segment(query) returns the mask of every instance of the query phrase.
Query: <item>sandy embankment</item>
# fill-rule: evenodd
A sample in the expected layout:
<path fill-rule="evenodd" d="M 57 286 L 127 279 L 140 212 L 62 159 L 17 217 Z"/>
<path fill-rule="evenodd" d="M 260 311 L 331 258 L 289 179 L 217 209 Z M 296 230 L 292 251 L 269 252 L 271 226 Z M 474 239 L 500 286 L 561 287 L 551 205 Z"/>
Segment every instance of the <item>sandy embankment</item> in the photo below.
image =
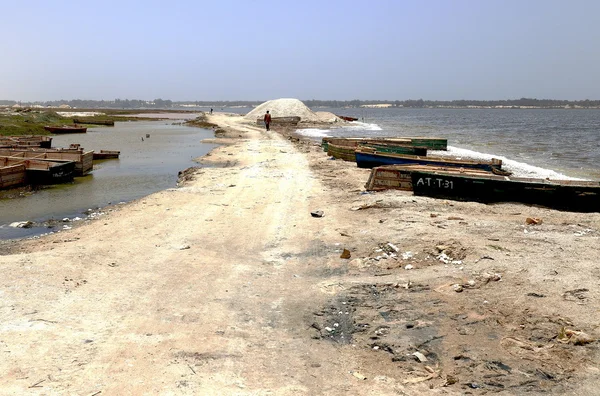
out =
<path fill-rule="evenodd" d="M 4 394 L 146 394 L 409 394 L 502 391 L 507 394 L 548 392 L 558 394 L 592 394 L 599 377 L 597 342 L 580 346 L 557 340 L 562 327 L 598 336 L 598 234 L 600 215 L 568 213 L 510 204 L 492 206 L 427 199 L 397 192 L 362 194 L 368 172 L 345 162 L 331 161 L 312 143 L 290 141 L 276 131 L 268 134 L 238 117 L 217 114 L 209 118 L 227 131 L 216 140 L 225 143 L 202 161 L 222 167 L 204 168 L 192 174 L 183 187 L 167 190 L 131 203 L 91 224 L 34 241 L 25 241 L 0 259 L 0 388 Z M 542 217 L 542 225 L 525 225 L 525 217 Z M 339 259 L 343 247 L 351 250 L 351 260 Z M 322 219 L 309 216 L 314 209 L 326 212 Z M 460 294 L 453 287 L 463 285 Z"/>

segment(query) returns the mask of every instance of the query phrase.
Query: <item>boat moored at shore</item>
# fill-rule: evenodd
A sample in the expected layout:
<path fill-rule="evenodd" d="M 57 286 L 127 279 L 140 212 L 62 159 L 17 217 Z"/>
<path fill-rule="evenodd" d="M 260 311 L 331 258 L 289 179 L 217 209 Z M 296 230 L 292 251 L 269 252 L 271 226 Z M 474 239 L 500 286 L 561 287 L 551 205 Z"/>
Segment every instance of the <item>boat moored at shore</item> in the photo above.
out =
<path fill-rule="evenodd" d="M 14 158 L 12 157 L 0 156 L 0 166 L 24 165 L 26 169 L 26 178 L 25 183 L 35 185 L 59 184 L 72 181 L 74 176 L 75 167 L 75 163 L 71 161 L 67 162 L 56 162 L 33 159 Z"/>
<path fill-rule="evenodd" d="M 473 201 L 485 203 L 510 202 L 516 202 L 547 207 L 555 209 L 579 212 L 600 212 L 600 181 L 592 181 L 558 180 L 525 178 L 493 175 L 475 175 L 450 173 L 443 171 L 432 171 L 418 170 L 411 173 L 414 194 L 418 195 L 464 201 Z"/>
<path fill-rule="evenodd" d="M 49 132 L 55 134 L 63 134 L 82 133 L 86 133 L 87 131 L 87 127 L 71 126 L 44 126 L 44 129 Z"/>
<path fill-rule="evenodd" d="M 494 158 L 489 161 L 479 161 L 469 160 L 447 157 L 438 157 L 407 155 L 402 155 L 398 154 L 373 152 L 372 150 L 364 150 L 360 148 L 356 150 L 356 159 L 358 168 L 371 168 L 386 165 L 431 165 L 444 167 L 480 169 L 490 172 L 495 172 L 505 174 L 509 174 L 501 169 L 502 161 Z"/>

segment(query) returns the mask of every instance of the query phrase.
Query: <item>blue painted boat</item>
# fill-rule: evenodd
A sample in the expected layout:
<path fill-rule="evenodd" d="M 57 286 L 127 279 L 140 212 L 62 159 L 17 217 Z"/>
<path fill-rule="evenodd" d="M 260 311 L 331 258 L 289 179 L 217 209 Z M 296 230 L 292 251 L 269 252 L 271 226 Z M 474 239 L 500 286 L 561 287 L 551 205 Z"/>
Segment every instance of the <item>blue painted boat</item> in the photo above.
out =
<path fill-rule="evenodd" d="M 505 173 L 501 169 L 502 161 L 498 159 L 493 159 L 489 161 L 479 161 L 442 157 L 419 156 L 413 155 L 404 155 L 388 153 L 374 152 L 371 150 L 364 150 L 359 148 L 355 151 L 357 166 L 360 168 L 371 168 L 386 165 L 425 165 L 445 167 L 450 167 L 476 169 L 480 169 L 491 172 Z"/>

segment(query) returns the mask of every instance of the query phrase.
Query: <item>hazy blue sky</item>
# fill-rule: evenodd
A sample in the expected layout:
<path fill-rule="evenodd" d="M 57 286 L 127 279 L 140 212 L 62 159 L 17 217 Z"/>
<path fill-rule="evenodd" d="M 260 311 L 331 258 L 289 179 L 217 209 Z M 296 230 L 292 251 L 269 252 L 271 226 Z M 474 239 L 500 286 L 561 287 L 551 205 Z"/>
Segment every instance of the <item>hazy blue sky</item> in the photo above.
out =
<path fill-rule="evenodd" d="M 0 29 L 0 99 L 24 100 L 136 98 L 140 99 L 205 100 L 264 100 L 282 97 L 306 99 L 501 99 L 527 97 L 569 99 L 600 99 L 600 0 L 460 0 L 330 1 L 326 0 L 268 1 L 234 0 L 116 1 L 3 1 Z"/>

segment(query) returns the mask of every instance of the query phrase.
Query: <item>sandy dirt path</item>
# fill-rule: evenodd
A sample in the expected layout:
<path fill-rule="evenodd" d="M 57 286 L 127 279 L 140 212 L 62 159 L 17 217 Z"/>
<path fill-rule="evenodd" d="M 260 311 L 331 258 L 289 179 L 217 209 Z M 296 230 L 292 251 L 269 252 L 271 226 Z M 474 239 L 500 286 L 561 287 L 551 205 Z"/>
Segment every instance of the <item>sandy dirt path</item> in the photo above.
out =
<path fill-rule="evenodd" d="M 363 193 L 368 172 L 344 161 L 331 161 L 311 142 L 299 141 L 284 131 L 266 132 L 231 115 L 216 114 L 208 119 L 222 127 L 213 141 L 224 143 L 201 161 L 207 166 L 188 173 L 184 184 L 119 207 L 89 224 L 36 240 L 22 241 L 0 257 L 0 394 L 68 394 L 85 395 L 192 394 L 291 395 L 304 394 L 489 394 L 591 394 L 599 382 L 597 335 L 600 274 L 597 268 L 600 214 L 576 214 L 510 204 L 490 206 L 421 198 L 405 192 Z M 592 340 L 579 345 L 559 335 L 562 329 L 584 331 Z M 527 216 L 543 218 L 543 225 L 525 225 Z M 344 247 L 351 252 L 351 259 L 339 258 Z M 326 215 L 317 219 L 309 213 L 321 209 Z"/>
<path fill-rule="evenodd" d="M 332 344 L 313 345 L 305 319 L 324 297 L 312 272 L 318 269 L 322 241 L 330 238 L 327 225 L 332 216 L 313 218 L 309 213 L 316 208 L 324 189 L 308 169 L 307 159 L 278 134 L 266 134 L 250 126 L 243 129 L 244 140 L 218 149 L 209 157 L 218 164 L 232 158 L 235 163 L 226 168 L 203 168 L 184 187 L 161 192 L 130 204 L 92 224 L 29 243 L 29 252 L 1 257 L 0 354 L 0 393 L 89 394 L 100 391 L 104 394 L 259 394 L 271 392 L 282 394 L 337 392 L 346 389 L 350 370 L 358 370 L 352 357 Z"/>

